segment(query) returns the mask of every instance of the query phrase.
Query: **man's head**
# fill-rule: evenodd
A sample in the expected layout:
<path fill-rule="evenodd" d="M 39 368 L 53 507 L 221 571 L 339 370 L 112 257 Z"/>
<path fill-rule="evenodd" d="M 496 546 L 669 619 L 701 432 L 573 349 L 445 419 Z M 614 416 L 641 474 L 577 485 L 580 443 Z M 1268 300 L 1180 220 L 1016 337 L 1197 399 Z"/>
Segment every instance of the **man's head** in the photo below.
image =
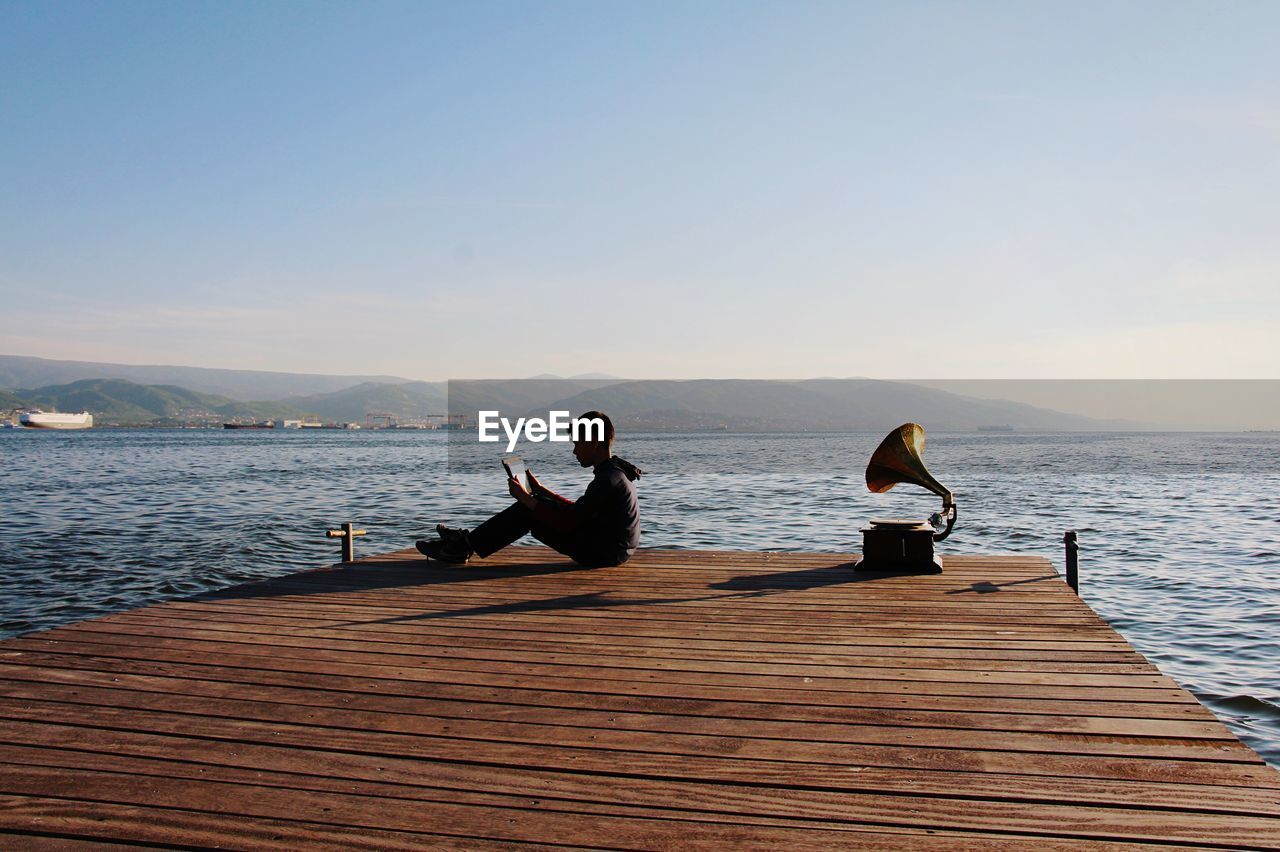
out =
<path fill-rule="evenodd" d="M 612 444 L 615 434 L 614 427 L 609 417 L 601 412 L 593 410 L 585 413 L 576 418 L 573 447 L 574 456 L 584 468 L 593 466 L 609 459 L 612 454 Z M 601 422 L 603 426 L 603 436 L 600 427 Z"/>

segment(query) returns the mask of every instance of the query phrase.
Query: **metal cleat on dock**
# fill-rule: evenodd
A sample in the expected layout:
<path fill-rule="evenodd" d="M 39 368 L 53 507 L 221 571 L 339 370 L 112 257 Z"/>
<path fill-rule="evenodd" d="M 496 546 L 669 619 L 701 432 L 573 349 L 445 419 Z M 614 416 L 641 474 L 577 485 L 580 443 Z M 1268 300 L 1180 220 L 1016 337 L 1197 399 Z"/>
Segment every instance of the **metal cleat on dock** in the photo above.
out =
<path fill-rule="evenodd" d="M 341 529 L 326 531 L 326 537 L 341 539 L 342 562 L 349 563 L 354 561 L 354 538 L 368 534 L 365 529 L 355 529 L 352 523 L 342 523 Z"/>

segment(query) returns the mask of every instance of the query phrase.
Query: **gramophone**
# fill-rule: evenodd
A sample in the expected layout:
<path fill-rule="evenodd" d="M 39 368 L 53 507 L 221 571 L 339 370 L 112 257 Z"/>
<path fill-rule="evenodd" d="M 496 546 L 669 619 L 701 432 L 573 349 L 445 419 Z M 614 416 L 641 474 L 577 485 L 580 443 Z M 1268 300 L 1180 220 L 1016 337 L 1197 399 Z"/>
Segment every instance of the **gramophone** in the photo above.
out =
<path fill-rule="evenodd" d="M 881 443 L 872 456 L 866 471 L 866 480 L 869 490 L 876 493 L 886 492 L 899 483 L 908 483 L 920 486 L 943 498 L 942 512 L 933 514 L 926 522 L 910 519 L 873 519 L 870 526 L 863 529 L 863 553 L 854 568 L 869 571 L 879 570 L 902 573 L 936 573 L 942 570 L 942 560 L 934 555 L 933 542 L 945 539 L 951 532 L 958 515 L 953 494 L 929 473 L 921 458 L 925 443 L 925 430 L 918 424 L 906 423 L 891 432 Z"/>

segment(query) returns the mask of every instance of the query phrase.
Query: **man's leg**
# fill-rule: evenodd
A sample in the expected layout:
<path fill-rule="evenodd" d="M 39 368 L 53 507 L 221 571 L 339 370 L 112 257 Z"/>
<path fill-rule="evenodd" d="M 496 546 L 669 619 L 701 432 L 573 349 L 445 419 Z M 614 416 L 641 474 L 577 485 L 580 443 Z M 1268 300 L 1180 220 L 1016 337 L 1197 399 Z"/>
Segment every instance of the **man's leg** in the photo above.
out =
<path fill-rule="evenodd" d="M 575 545 L 576 541 L 573 534 L 552 529 L 543 524 L 534 521 L 531 525 L 530 532 L 534 538 L 541 543 L 562 554 L 573 558 L 577 549 Z"/>
<path fill-rule="evenodd" d="M 469 532 L 468 538 L 471 549 L 480 557 L 486 557 L 509 545 L 530 532 L 533 519 L 531 510 L 517 502 L 492 517 Z"/>
<path fill-rule="evenodd" d="M 568 556 L 584 568 L 605 567 L 618 564 L 617 560 L 610 553 L 601 553 L 579 534 L 555 530 L 535 521 L 531 525 L 530 533 L 540 542 L 562 554 Z"/>
<path fill-rule="evenodd" d="M 516 502 L 469 532 L 467 538 L 470 549 L 479 557 L 486 557 L 513 543 L 526 534 L 532 534 L 538 541 L 586 566 L 609 565 L 614 564 L 614 560 L 592 554 L 576 534 L 556 530 L 534 520 L 533 511 Z"/>

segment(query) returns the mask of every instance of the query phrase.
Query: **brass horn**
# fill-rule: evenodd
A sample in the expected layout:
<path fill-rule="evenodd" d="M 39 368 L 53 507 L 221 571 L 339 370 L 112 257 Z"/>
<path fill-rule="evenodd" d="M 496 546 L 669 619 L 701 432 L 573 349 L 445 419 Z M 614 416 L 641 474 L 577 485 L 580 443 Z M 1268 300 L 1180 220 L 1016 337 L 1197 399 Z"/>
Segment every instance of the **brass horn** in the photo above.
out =
<path fill-rule="evenodd" d="M 943 509 L 949 516 L 953 515 L 955 506 L 952 492 L 935 479 L 926 468 L 921 457 L 925 447 L 925 430 L 917 423 L 906 423 L 891 432 L 881 443 L 873 454 L 866 471 L 866 480 L 869 490 L 875 493 L 884 493 L 899 483 L 915 484 L 943 498 Z M 934 540 L 941 540 L 950 532 L 950 523 L 946 532 Z"/>
<path fill-rule="evenodd" d="M 899 483 L 914 484 L 942 497 L 943 512 L 932 515 L 927 522 L 897 519 L 873 520 L 870 527 L 863 529 L 863 554 L 857 568 L 902 571 L 941 571 L 941 561 L 933 555 L 933 542 L 945 539 L 951 532 L 957 516 L 954 494 L 929 473 L 922 460 L 925 443 L 925 430 L 917 423 L 906 423 L 894 430 L 882 441 L 873 454 L 866 470 L 866 483 L 871 492 L 884 493 Z"/>

